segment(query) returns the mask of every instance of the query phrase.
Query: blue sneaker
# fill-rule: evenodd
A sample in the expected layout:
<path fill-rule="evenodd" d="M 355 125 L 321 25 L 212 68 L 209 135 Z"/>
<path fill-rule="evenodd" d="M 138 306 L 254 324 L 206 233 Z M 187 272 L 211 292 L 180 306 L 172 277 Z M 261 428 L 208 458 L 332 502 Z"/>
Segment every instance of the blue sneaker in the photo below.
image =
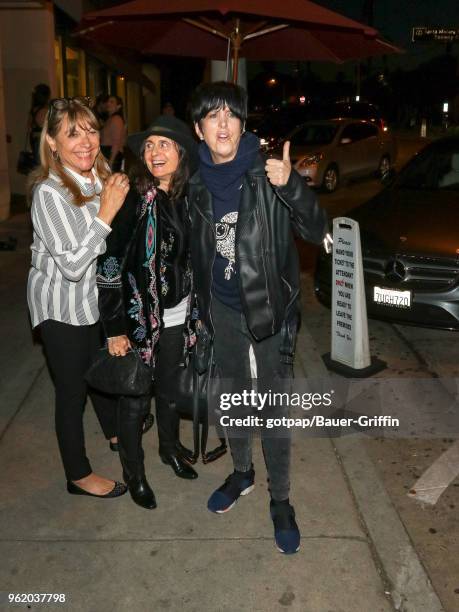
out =
<path fill-rule="evenodd" d="M 231 475 L 227 477 L 223 485 L 214 492 L 209 499 L 207 506 L 210 511 L 216 513 L 223 513 L 229 511 L 235 504 L 239 497 L 249 494 L 254 488 L 254 479 L 255 473 L 253 468 L 246 472 L 240 472 L 234 471 Z"/>
<path fill-rule="evenodd" d="M 300 547 L 300 533 L 295 518 L 294 508 L 289 503 L 289 499 L 282 501 L 277 501 L 271 500 L 270 505 L 270 511 L 274 526 L 274 532 L 276 545 L 279 551 L 286 554 L 292 554 L 297 552 Z"/>

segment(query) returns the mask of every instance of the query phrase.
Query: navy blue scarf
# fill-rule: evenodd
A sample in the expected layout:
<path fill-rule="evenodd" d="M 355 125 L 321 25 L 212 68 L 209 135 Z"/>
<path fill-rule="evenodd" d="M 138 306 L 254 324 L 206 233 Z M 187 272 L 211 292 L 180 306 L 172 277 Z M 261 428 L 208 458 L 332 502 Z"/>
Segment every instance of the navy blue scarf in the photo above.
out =
<path fill-rule="evenodd" d="M 203 182 L 212 196 L 214 218 L 215 222 L 220 224 L 224 217 L 228 221 L 226 215 L 239 211 L 241 188 L 244 176 L 254 165 L 259 149 L 259 140 L 254 134 L 245 133 L 241 138 L 236 156 L 232 161 L 219 164 L 213 162 L 209 148 L 204 142 L 199 146 L 200 166 L 200 171 Z M 241 311 L 241 306 L 235 261 L 231 256 L 231 247 L 228 252 L 228 245 L 234 238 L 235 230 L 233 226 L 229 231 L 233 237 L 226 240 L 224 255 L 219 254 L 218 237 L 217 241 L 217 250 L 212 273 L 213 280 L 212 293 L 218 300 L 234 309 Z"/>
<path fill-rule="evenodd" d="M 215 211 L 215 200 L 223 202 L 233 204 L 233 210 L 238 210 L 240 192 L 239 191 L 244 174 L 253 166 L 259 150 L 259 139 L 253 133 L 244 133 L 241 138 L 236 156 L 232 161 L 219 164 L 215 164 L 212 159 L 210 151 L 206 143 L 202 142 L 199 147 L 200 167 L 200 172 L 203 182 L 213 197 Z"/>

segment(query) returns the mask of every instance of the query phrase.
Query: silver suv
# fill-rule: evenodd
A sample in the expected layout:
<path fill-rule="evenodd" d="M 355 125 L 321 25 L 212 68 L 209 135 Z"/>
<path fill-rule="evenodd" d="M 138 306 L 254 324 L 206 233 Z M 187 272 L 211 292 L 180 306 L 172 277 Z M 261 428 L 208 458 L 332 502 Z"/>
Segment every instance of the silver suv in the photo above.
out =
<path fill-rule="evenodd" d="M 391 132 L 383 129 L 375 123 L 369 121 L 340 118 L 336 119 L 306 122 L 292 130 L 286 139 L 291 141 L 290 153 L 296 169 L 305 179 L 310 186 L 321 187 L 328 192 L 333 192 L 342 180 L 373 174 L 377 174 L 382 177 L 387 174 L 395 162 L 397 150 L 395 140 Z"/>

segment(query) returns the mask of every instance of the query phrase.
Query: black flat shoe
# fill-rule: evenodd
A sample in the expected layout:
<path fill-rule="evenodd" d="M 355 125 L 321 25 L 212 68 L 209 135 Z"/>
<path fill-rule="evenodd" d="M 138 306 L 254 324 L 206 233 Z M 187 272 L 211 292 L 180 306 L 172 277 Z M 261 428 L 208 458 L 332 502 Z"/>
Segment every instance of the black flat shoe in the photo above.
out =
<path fill-rule="evenodd" d="M 115 452 L 119 452 L 119 445 L 116 441 L 116 443 L 114 443 L 110 441 L 109 443 L 109 447 L 111 451 Z"/>
<path fill-rule="evenodd" d="M 145 476 L 134 476 L 129 479 L 123 471 L 123 477 L 126 483 L 132 499 L 138 505 L 146 509 L 155 509 L 157 506 L 155 497 L 153 491 L 147 481 Z"/>
<path fill-rule="evenodd" d="M 72 481 L 67 481 L 67 490 L 69 494 L 80 495 L 84 495 L 96 497 L 101 498 L 111 498 L 118 497 L 125 494 L 128 489 L 126 485 L 122 483 L 116 481 L 113 489 L 106 494 L 102 495 L 95 494 L 87 491 L 83 489 L 77 485 Z"/>
<path fill-rule="evenodd" d="M 174 472 L 179 478 L 188 479 L 194 479 L 198 478 L 198 474 L 191 466 L 188 462 L 178 455 L 159 455 L 163 463 L 171 466 Z"/>

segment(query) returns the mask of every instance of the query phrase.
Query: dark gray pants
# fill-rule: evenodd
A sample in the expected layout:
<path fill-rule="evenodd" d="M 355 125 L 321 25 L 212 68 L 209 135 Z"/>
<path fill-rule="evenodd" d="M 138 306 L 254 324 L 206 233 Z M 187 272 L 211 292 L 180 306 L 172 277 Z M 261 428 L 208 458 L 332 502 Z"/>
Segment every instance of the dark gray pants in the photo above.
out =
<path fill-rule="evenodd" d="M 215 329 L 214 348 L 214 358 L 218 375 L 225 379 L 237 379 L 241 384 L 251 378 L 249 350 L 251 345 L 256 363 L 257 377 L 263 386 L 269 380 L 274 388 L 276 380 L 289 378 L 293 376 L 292 367 L 280 362 L 280 333 L 257 342 L 248 329 L 244 315 L 224 305 L 214 297 L 212 301 L 212 321 Z M 261 433 L 263 453 L 268 474 L 271 497 L 278 502 L 289 497 L 290 484 L 289 480 L 291 437 L 274 437 L 270 431 L 262 428 Z M 243 438 L 240 434 L 233 437 L 229 429 L 228 434 L 234 467 L 238 471 L 248 471 L 252 464 L 252 443 L 253 431 L 249 430 Z M 288 407 L 277 407 L 275 413 L 271 412 L 271 416 L 279 417 L 288 416 Z M 258 387 L 258 391 L 264 390 Z"/>

